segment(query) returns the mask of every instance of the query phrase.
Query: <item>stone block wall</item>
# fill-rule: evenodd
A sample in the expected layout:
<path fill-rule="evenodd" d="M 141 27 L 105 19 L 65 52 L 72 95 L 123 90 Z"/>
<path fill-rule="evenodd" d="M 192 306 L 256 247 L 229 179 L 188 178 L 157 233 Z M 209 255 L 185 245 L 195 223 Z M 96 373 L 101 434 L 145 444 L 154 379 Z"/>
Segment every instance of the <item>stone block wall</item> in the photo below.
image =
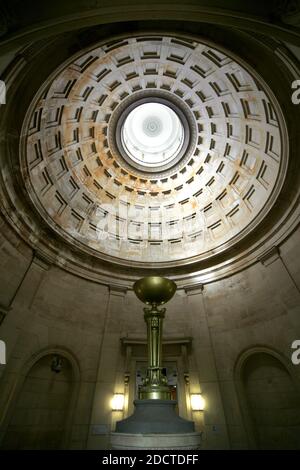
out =
<path fill-rule="evenodd" d="M 34 255 L 29 248 L 12 235 L 1 238 L 1 308 L 3 319 L 0 328 L 0 339 L 5 341 L 7 346 L 7 365 L 0 365 L 0 419 L 1 427 L 0 438 L 4 447 L 10 433 L 9 442 L 12 447 L 11 426 L 20 418 L 15 415 L 15 405 L 24 399 L 24 385 L 34 370 L 34 364 L 47 354 L 60 354 L 69 361 L 72 372 L 70 397 L 72 408 L 68 423 L 68 435 L 64 445 L 73 449 L 109 447 L 109 432 L 113 430 L 115 421 L 124 417 L 133 408 L 127 405 L 124 412 L 112 412 L 110 403 L 113 393 L 125 393 L 127 400 L 133 400 L 132 387 L 125 385 L 126 359 L 120 338 L 145 338 L 145 327 L 141 303 L 136 299 L 131 289 L 120 288 L 109 281 L 104 285 L 78 277 Z M 243 386 L 241 360 L 248 351 L 257 352 L 260 348 L 277 354 L 296 385 L 300 384 L 300 367 L 291 363 L 291 343 L 300 337 L 300 298 L 299 235 L 296 231 L 279 249 L 275 249 L 248 269 L 225 279 L 191 289 L 181 286 L 168 306 L 164 329 L 164 338 L 192 338 L 192 345 L 188 355 L 189 383 L 181 386 L 181 400 L 186 399 L 185 394 L 201 392 L 206 400 L 205 412 L 191 412 L 189 405 L 180 407 L 185 416 L 196 421 L 197 429 L 204 431 L 204 448 L 244 448 L 255 446 L 255 428 L 245 393 L 249 390 Z M 23 413 L 22 426 L 27 423 L 29 433 L 35 430 L 28 413 Z M 134 381 L 133 374 L 129 380 Z"/>

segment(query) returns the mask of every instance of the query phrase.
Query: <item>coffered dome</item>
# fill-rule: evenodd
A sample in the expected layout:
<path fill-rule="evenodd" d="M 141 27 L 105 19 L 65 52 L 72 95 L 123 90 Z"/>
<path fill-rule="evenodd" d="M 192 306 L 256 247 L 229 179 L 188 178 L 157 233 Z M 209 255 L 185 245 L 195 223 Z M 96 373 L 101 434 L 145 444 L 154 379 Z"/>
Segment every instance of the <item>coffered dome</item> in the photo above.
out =
<path fill-rule="evenodd" d="M 281 111 L 274 96 L 260 77 L 243 62 L 215 45 L 181 38 L 150 36 L 120 39 L 81 53 L 54 73 L 44 85 L 29 109 L 24 123 L 21 147 L 21 164 L 24 180 L 33 203 L 50 227 L 73 246 L 96 257 L 123 263 L 186 263 L 207 258 L 230 247 L 252 231 L 262 220 L 274 203 L 282 186 L 287 164 L 287 138 Z"/>

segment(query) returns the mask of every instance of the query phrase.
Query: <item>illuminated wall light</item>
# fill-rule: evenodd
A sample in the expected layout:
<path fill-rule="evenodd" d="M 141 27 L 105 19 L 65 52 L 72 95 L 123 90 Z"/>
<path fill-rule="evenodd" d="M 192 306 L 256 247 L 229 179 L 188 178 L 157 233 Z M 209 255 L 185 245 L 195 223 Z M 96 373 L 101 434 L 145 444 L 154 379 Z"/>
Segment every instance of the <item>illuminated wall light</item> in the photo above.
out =
<path fill-rule="evenodd" d="M 124 394 L 114 394 L 113 399 L 112 397 L 111 407 L 113 411 L 123 411 L 124 407 L 124 403 L 125 399 Z"/>
<path fill-rule="evenodd" d="M 201 394 L 191 394 L 190 399 L 191 405 L 191 409 L 194 411 L 203 411 L 205 407 L 205 400 Z"/>

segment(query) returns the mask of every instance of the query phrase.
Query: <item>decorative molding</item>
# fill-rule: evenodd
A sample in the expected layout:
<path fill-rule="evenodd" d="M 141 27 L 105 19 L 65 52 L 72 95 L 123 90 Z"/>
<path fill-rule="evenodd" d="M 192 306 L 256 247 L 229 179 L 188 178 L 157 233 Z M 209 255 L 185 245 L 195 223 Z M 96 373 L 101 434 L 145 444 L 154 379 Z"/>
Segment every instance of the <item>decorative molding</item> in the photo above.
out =
<path fill-rule="evenodd" d="M 280 252 L 278 247 L 277 246 L 273 246 L 272 248 L 266 251 L 263 255 L 258 258 L 258 261 L 262 263 L 264 266 L 268 266 L 278 259 L 280 258 Z"/>
<path fill-rule="evenodd" d="M 162 340 L 162 344 L 165 345 L 175 344 L 188 346 L 192 344 L 192 338 L 190 337 L 184 337 L 180 338 L 165 338 Z M 136 338 L 124 337 L 120 339 L 123 346 L 128 347 L 128 346 L 141 345 L 147 345 L 147 338 L 142 338 L 140 337 Z"/>
<path fill-rule="evenodd" d="M 171 20 L 185 22 L 190 21 L 220 25 L 235 30 L 244 30 L 249 31 L 257 35 L 262 34 L 268 34 L 290 43 L 299 42 L 299 34 L 297 30 L 291 29 L 277 21 L 272 21 L 272 14 L 276 16 L 276 3 L 274 9 L 273 2 L 267 9 L 267 13 L 258 13 L 255 2 L 241 2 L 237 10 L 232 9 L 233 2 L 222 2 L 222 7 L 215 2 L 213 6 L 201 5 L 202 2 L 183 3 L 178 0 L 172 2 L 172 8 L 166 3 L 141 2 L 141 0 L 132 3 L 124 9 L 123 3 L 117 6 L 115 1 L 109 6 L 97 0 L 91 9 L 87 4 L 93 4 L 93 2 L 77 2 L 69 15 L 62 15 L 61 8 L 56 8 L 54 16 L 52 7 L 50 16 L 46 6 L 38 19 L 34 21 L 28 16 L 21 25 L 16 25 L 8 40 L 1 47 L 6 51 L 29 42 L 33 43 L 38 39 L 60 34 L 65 31 L 85 29 L 109 23 L 118 25 L 122 22 L 133 21 L 153 20 L 157 22 L 158 17 L 162 22 Z M 32 7 L 36 6 L 34 1 Z M 224 5 L 228 3 L 228 7 Z"/>
<path fill-rule="evenodd" d="M 33 263 L 45 270 L 49 270 L 52 263 L 51 259 L 44 255 L 40 253 L 35 252 L 33 260 Z"/>
<path fill-rule="evenodd" d="M 109 291 L 111 295 L 113 295 L 123 297 L 125 296 L 127 292 L 127 288 L 123 286 L 119 285 L 110 284 L 109 287 Z"/>
<path fill-rule="evenodd" d="M 204 289 L 204 284 L 200 283 L 199 284 L 189 285 L 191 286 L 186 286 L 185 285 L 184 290 L 187 296 L 197 295 L 198 294 L 202 294 Z"/>

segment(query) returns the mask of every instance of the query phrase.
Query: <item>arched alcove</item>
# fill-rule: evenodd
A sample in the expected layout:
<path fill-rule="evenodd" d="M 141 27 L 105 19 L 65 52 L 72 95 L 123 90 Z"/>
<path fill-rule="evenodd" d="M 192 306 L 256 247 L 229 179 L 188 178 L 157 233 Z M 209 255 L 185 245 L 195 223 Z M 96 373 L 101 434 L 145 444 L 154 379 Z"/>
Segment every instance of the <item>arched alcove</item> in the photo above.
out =
<path fill-rule="evenodd" d="M 250 434 L 252 434 L 255 442 L 255 446 L 260 449 L 300 449 L 300 396 L 298 387 L 285 364 L 277 354 L 264 348 L 253 351 L 241 360 L 238 367 L 241 408 Z"/>
<path fill-rule="evenodd" d="M 65 446 L 65 442 L 70 414 L 70 405 L 72 402 L 74 379 L 74 374 L 71 362 L 65 357 L 55 353 L 47 353 L 38 358 L 29 369 L 22 384 L 20 385 L 2 444 L 2 449 L 60 449 Z"/>

